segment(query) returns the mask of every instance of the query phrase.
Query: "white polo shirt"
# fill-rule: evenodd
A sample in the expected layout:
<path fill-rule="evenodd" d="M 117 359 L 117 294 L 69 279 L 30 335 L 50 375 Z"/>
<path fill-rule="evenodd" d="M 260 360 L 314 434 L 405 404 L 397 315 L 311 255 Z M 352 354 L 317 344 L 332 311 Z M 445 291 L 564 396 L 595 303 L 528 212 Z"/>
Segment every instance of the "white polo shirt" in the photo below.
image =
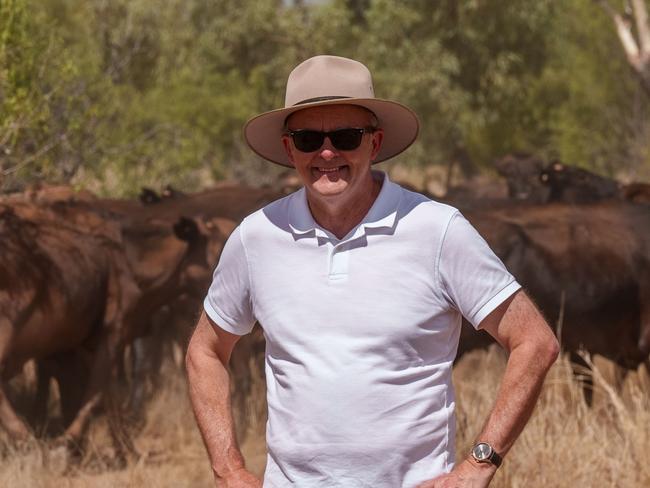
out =
<path fill-rule="evenodd" d="M 493 310 L 520 287 L 476 231 L 456 209 L 402 188 L 385 177 L 380 193 L 364 220 L 341 240 L 315 223 L 308 206 L 304 188 L 248 216 L 228 239 L 204 304 L 208 316 L 224 330 L 240 335 L 249 332 L 258 319 L 266 337 L 266 368 L 268 411 L 267 435 L 268 455 L 263 486 L 275 488 L 294 486 L 302 488 L 413 487 L 454 467 L 455 404 L 450 372 L 457 348 L 462 314 L 476 327 Z"/>

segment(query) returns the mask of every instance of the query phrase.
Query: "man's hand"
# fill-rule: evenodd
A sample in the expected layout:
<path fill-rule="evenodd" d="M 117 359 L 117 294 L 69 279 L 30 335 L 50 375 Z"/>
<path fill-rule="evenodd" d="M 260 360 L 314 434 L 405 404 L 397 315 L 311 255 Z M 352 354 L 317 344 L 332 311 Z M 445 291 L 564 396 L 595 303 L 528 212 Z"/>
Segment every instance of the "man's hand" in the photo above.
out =
<path fill-rule="evenodd" d="M 466 460 L 459 464 L 449 473 L 440 476 L 432 480 L 426 481 L 420 484 L 417 488 L 487 488 L 497 469 L 497 467 L 489 463 L 478 464 L 469 460 Z"/>
<path fill-rule="evenodd" d="M 216 484 L 216 488 L 262 488 L 262 481 L 260 480 L 244 468 L 242 468 L 232 472 L 226 477 L 217 479 Z"/>

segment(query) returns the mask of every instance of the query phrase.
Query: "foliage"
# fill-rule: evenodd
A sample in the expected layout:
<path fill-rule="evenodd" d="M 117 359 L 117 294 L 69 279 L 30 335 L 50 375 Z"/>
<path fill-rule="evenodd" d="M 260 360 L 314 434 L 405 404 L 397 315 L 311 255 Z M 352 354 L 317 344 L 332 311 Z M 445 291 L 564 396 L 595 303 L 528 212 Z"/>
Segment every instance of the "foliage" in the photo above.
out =
<path fill-rule="evenodd" d="M 489 166 L 494 159 L 512 150 L 533 152 L 612 174 L 648 177 L 650 162 L 648 105 L 624 59 L 608 17 L 591 1 L 455 0 L 392 2 L 388 0 L 336 0 L 317 2 L 266 0 L 247 2 L 223 0 L 0 0 L 0 189 L 18 188 L 37 180 L 76 182 L 112 194 L 135 193 L 141 185 L 159 186 L 168 182 L 191 189 L 230 175 L 258 184 L 272 179 L 275 167 L 261 162 L 242 144 L 241 127 L 250 115 L 282 106 L 287 73 L 301 60 L 315 54 L 328 53 L 358 58 L 372 69 L 378 96 L 402 101 L 416 110 L 423 125 L 418 143 L 399 160 L 421 166 L 458 161 L 466 171 Z"/>
<path fill-rule="evenodd" d="M 577 0 L 567 3 L 556 15 L 554 20 L 556 36 L 553 40 L 551 49 L 553 54 L 538 85 L 541 95 L 555 85 L 554 93 L 555 99 L 548 111 L 551 136 L 548 143 L 563 160 L 610 175 L 619 175 L 630 178 L 650 178 L 650 103 L 636 77 L 628 65 L 610 19 L 599 9 L 594 12 L 594 2 L 590 0 Z"/>

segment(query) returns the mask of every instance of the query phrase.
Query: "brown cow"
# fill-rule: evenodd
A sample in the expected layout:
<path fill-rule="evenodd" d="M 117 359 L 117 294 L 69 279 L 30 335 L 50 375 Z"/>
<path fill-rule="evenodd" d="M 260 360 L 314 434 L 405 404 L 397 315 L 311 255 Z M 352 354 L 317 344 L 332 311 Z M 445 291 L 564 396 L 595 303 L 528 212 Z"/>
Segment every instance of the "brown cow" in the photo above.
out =
<path fill-rule="evenodd" d="M 89 372 L 89 382 L 82 398 L 82 406 L 64 434 L 75 443 L 81 439 L 92 409 L 99 402 L 102 388 L 113 360 L 115 347 L 124 321 L 140 294 L 119 242 L 113 236 L 119 236 L 119 231 L 95 214 L 80 211 L 68 212 L 69 220 L 64 220 L 54 211 L 28 204 L 0 205 L 0 258 L 2 265 L 0 275 L 0 366 L 4 382 L 20 371 L 26 360 L 43 358 L 79 348 L 90 342 L 97 345 Z M 29 429 L 7 401 L 4 389 L 0 387 L 0 421 L 14 438 L 23 438 L 29 435 Z M 81 221 L 87 224 L 87 230 L 80 229 Z"/>
<path fill-rule="evenodd" d="M 227 237 L 236 224 L 226 219 L 214 219 L 205 223 L 202 219 L 190 219 L 183 217 L 173 224 L 164 220 L 138 221 L 137 214 L 118 220 L 121 229 L 125 254 L 141 294 L 124 319 L 115 348 L 115 357 L 124 358 L 124 349 L 133 343 L 133 382 L 131 394 L 133 407 L 142 407 L 143 390 L 141 384 L 150 375 L 158 373 L 161 360 L 160 353 L 163 346 L 161 339 L 170 335 L 164 330 L 151 330 L 155 317 L 163 307 L 173 306 L 174 302 L 181 296 L 191 297 L 196 309 L 209 284 L 213 266 L 216 262 Z M 78 389 L 83 383 L 71 373 L 84 367 L 78 363 L 88 356 L 75 350 L 46 359 L 39 364 L 39 383 L 42 389 L 47 387 L 50 376 L 54 376 L 66 396 L 64 421 L 79 408 Z M 42 411 L 47 400 L 47 391 L 39 389 L 36 409 Z M 175 321 L 168 317 L 163 328 L 168 329 L 174 328 Z M 151 347 L 143 349 L 143 337 L 155 336 L 145 342 Z M 123 360 L 118 360 L 118 366 L 123 367 Z"/>
<path fill-rule="evenodd" d="M 132 408 L 141 408 L 147 381 L 155 386 L 163 357 L 163 351 L 167 346 L 172 347 L 176 344 L 185 348 L 194 321 L 192 317 L 199 309 L 210 282 L 212 271 L 217 262 L 226 239 L 237 224 L 229 219 L 215 218 L 208 221 L 198 218 L 193 220 L 185 220 L 186 229 L 182 230 L 176 226 L 176 234 L 188 240 L 203 240 L 203 247 L 190 252 L 191 259 L 186 259 L 184 265 L 179 266 L 177 279 L 172 282 L 165 297 L 159 291 L 156 295 L 158 302 L 154 313 L 142 314 L 141 320 L 151 329 L 149 334 L 141 334 L 133 344 L 132 352 L 134 377 L 134 385 L 132 393 Z M 150 255 L 150 260 L 155 260 L 156 256 Z M 142 282 L 141 287 L 146 288 L 146 284 Z M 134 271 L 139 275 L 137 266 Z M 169 264 L 174 260 L 165 260 Z M 188 235 L 182 236 L 183 231 Z M 169 246 L 166 252 L 170 252 Z M 157 269 L 153 266 L 149 269 Z"/>
<path fill-rule="evenodd" d="M 277 191 L 265 188 L 255 188 L 225 183 L 211 189 L 196 193 L 184 194 L 177 192 L 171 196 L 162 198 L 150 189 L 143 196 L 147 203 L 130 200 L 103 199 L 96 202 L 97 206 L 103 208 L 123 217 L 131 217 L 140 222 L 151 220 L 159 220 L 174 221 L 182 216 L 191 217 L 201 217 L 207 220 L 217 217 L 225 218 L 240 222 L 246 215 L 285 195 Z"/>
<path fill-rule="evenodd" d="M 102 200 L 80 202 L 60 201 L 50 208 L 63 219 L 74 220 L 77 211 L 96 216 L 100 223 L 104 218 L 117 223 L 126 258 L 140 292 L 138 299 L 125 318 L 111 350 L 112 357 L 121 358 L 124 350 L 132 341 L 148 334 L 153 318 L 161 308 L 170 305 L 172 311 L 176 308 L 173 304 L 179 296 L 192 297 L 190 302 L 198 309 L 200 301 L 207 288 L 212 270 L 227 236 L 236 225 L 232 220 L 217 218 L 179 219 L 180 214 L 189 210 L 191 214 L 225 214 L 238 216 L 264 204 L 277 195 L 267 190 L 248 189 L 230 185 L 196 195 L 176 195 L 159 203 L 145 206 L 136 201 Z M 64 421 L 76 415 L 79 408 L 79 379 L 71 376 L 75 371 L 83 370 L 82 362 L 93 355 L 81 348 L 71 349 L 67 352 L 57 354 L 41 361 L 39 365 L 40 386 L 37 404 L 42 412 L 47 398 L 47 388 L 50 376 L 54 375 L 65 398 Z M 147 362 L 136 354 L 134 383 L 141 381 L 137 375 L 148 369 L 142 364 L 153 360 L 155 365 L 161 359 L 154 354 L 161 346 L 154 338 L 155 351 L 147 351 Z M 143 350 L 136 342 L 135 352 Z M 183 329 L 190 328 L 186 318 Z M 134 396 L 142 397 L 135 387 Z M 156 336 L 163 336 L 156 330 Z"/>
<path fill-rule="evenodd" d="M 225 239 L 234 228 L 237 222 L 250 213 L 283 195 L 274 190 L 254 188 L 229 183 L 225 183 L 208 190 L 192 194 L 184 194 L 177 192 L 160 199 L 150 191 L 145 192 L 148 203 L 126 200 L 100 200 L 94 204 L 118 216 L 125 227 L 135 229 L 150 222 L 169 222 L 183 215 L 192 217 L 205 224 L 201 231 L 211 235 L 208 261 L 212 262 L 209 271 L 213 269 Z M 152 319 L 157 322 L 178 324 L 173 329 L 174 342 L 181 343 L 184 347 L 189 328 L 193 322 L 186 311 L 199 309 L 201 300 L 209 284 L 209 275 L 207 281 L 197 288 L 201 292 L 191 296 L 185 294 L 179 303 L 174 303 L 171 299 L 161 312 L 165 316 Z M 135 344 L 133 350 L 135 358 L 134 370 L 143 372 L 139 377 L 149 376 L 148 371 L 158 371 L 160 349 L 166 346 L 158 340 L 168 335 L 167 330 L 161 331 L 159 327 L 152 336 Z M 186 270 L 188 274 L 199 271 L 197 267 Z M 135 397 L 142 397 L 142 392 L 134 391 Z M 194 283 L 200 283 L 202 278 L 195 276 Z M 156 378 L 149 378 L 153 383 Z M 142 403 L 136 398 L 135 403 Z M 136 383 L 141 380 L 135 378 Z"/>

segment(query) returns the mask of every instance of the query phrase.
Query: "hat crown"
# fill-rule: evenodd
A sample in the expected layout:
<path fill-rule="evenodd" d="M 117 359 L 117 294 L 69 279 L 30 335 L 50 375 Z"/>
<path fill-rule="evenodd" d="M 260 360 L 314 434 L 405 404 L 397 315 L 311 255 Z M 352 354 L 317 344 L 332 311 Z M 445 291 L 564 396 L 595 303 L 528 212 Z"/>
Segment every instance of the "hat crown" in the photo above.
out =
<path fill-rule="evenodd" d="M 285 101 L 285 108 L 312 101 L 342 98 L 374 98 L 374 92 L 371 74 L 367 67 L 358 61 L 336 56 L 320 55 L 311 58 L 301 63 L 290 73 L 287 83 Z"/>

